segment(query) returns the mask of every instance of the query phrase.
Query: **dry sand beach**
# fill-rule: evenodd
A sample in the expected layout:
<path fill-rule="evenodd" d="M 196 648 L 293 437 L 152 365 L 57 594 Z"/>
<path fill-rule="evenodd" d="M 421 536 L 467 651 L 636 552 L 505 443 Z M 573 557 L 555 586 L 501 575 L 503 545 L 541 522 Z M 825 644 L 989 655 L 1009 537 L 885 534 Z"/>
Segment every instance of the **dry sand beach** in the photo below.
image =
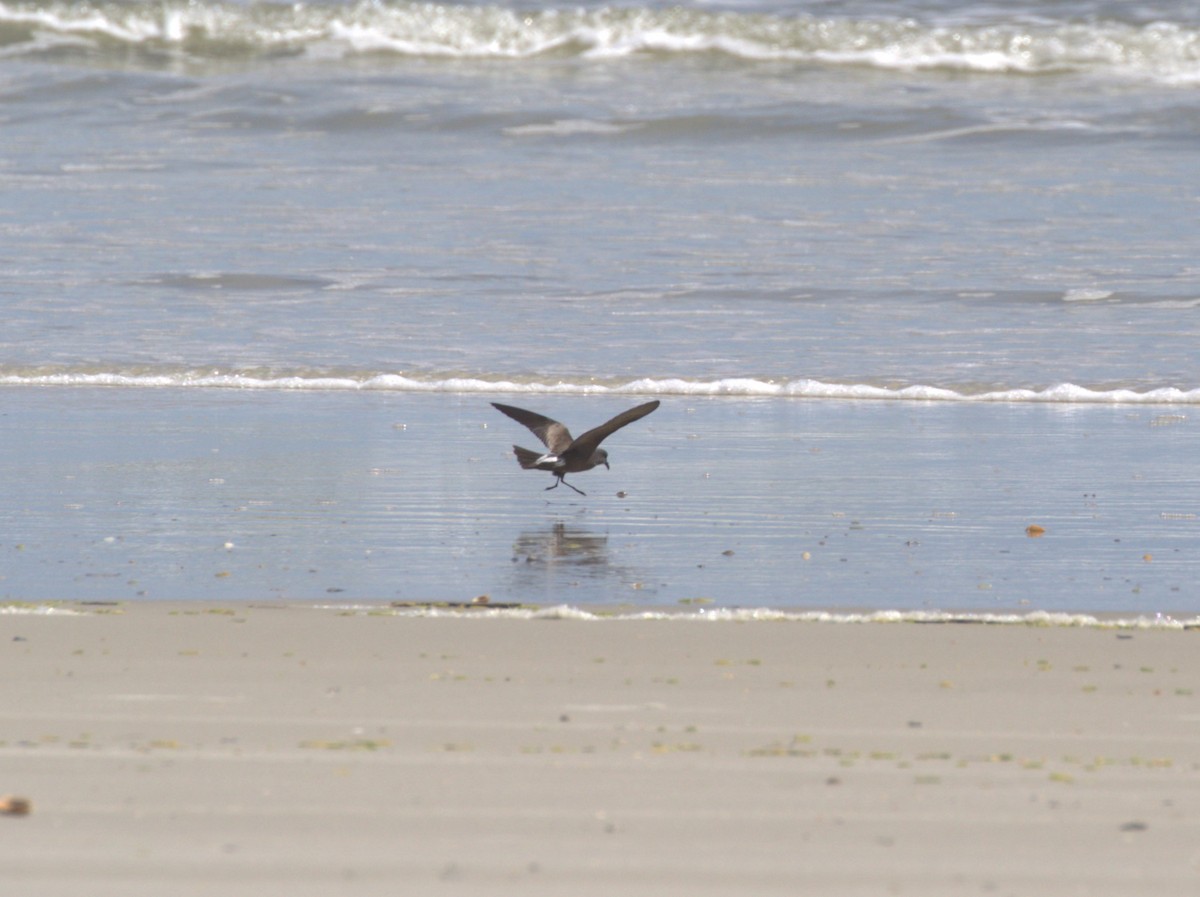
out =
<path fill-rule="evenodd" d="M 12 608 L 0 617 L 0 790 L 30 800 L 30 814 L 0 818 L 0 855 L 10 892 L 28 895 L 353 894 L 1029 894 L 1193 895 L 1200 886 L 1200 657 L 1195 630 L 1015 625 L 842 624 L 673 620 L 416 617 L 376 608 L 149 604 Z"/>

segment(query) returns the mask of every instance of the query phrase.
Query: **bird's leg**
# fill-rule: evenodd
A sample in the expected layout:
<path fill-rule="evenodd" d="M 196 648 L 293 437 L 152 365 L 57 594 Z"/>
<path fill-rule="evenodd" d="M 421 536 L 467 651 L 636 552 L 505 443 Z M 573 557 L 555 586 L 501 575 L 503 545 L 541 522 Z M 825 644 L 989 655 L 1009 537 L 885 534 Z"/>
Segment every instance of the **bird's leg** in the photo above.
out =
<path fill-rule="evenodd" d="M 560 479 L 556 478 L 555 482 L 549 487 L 545 487 L 544 491 L 548 491 L 552 489 L 557 488 L 560 482 Z"/>
<path fill-rule="evenodd" d="M 586 496 L 586 493 L 569 483 L 566 483 L 565 478 L 560 478 L 560 482 L 566 485 L 582 496 Z"/>

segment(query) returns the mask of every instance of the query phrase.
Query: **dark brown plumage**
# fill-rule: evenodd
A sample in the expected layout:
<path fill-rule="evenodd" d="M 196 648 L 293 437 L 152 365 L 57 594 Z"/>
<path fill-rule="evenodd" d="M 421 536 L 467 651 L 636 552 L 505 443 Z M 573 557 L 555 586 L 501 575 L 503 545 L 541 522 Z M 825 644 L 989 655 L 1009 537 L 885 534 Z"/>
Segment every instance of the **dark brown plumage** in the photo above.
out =
<path fill-rule="evenodd" d="M 498 403 L 492 403 L 496 409 L 525 426 L 539 438 L 549 451 L 542 454 L 514 445 L 513 449 L 521 468 L 551 471 L 557 479 L 548 489 L 552 489 L 565 482 L 565 474 L 589 470 L 601 464 L 608 468 L 607 452 L 599 447 L 603 440 L 621 428 L 649 414 L 659 406 L 660 402 L 656 400 L 630 409 L 574 439 L 563 424 L 532 411 Z M 581 495 L 587 494 L 571 484 L 565 484 Z"/>

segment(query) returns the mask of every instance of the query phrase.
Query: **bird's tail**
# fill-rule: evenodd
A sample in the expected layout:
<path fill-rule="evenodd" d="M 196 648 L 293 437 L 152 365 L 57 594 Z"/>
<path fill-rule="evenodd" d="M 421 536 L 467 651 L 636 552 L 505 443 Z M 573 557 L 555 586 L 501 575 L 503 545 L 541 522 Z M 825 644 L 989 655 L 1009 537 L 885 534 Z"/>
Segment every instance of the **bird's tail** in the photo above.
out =
<path fill-rule="evenodd" d="M 541 457 L 540 453 L 514 445 L 513 450 L 516 456 L 518 462 L 523 469 L 531 469 L 535 467 L 537 460 Z"/>

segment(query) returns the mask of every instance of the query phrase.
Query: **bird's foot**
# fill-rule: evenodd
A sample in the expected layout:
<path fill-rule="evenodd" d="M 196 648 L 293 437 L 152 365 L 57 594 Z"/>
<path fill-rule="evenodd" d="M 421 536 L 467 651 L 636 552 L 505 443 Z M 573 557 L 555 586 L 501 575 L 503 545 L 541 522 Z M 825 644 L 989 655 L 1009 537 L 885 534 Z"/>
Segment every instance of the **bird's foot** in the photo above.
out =
<path fill-rule="evenodd" d="M 564 478 L 558 477 L 551 487 L 545 487 L 544 491 L 548 491 L 556 488 L 561 484 L 565 485 L 577 493 L 586 497 L 586 493 L 571 484 L 566 482 Z"/>

